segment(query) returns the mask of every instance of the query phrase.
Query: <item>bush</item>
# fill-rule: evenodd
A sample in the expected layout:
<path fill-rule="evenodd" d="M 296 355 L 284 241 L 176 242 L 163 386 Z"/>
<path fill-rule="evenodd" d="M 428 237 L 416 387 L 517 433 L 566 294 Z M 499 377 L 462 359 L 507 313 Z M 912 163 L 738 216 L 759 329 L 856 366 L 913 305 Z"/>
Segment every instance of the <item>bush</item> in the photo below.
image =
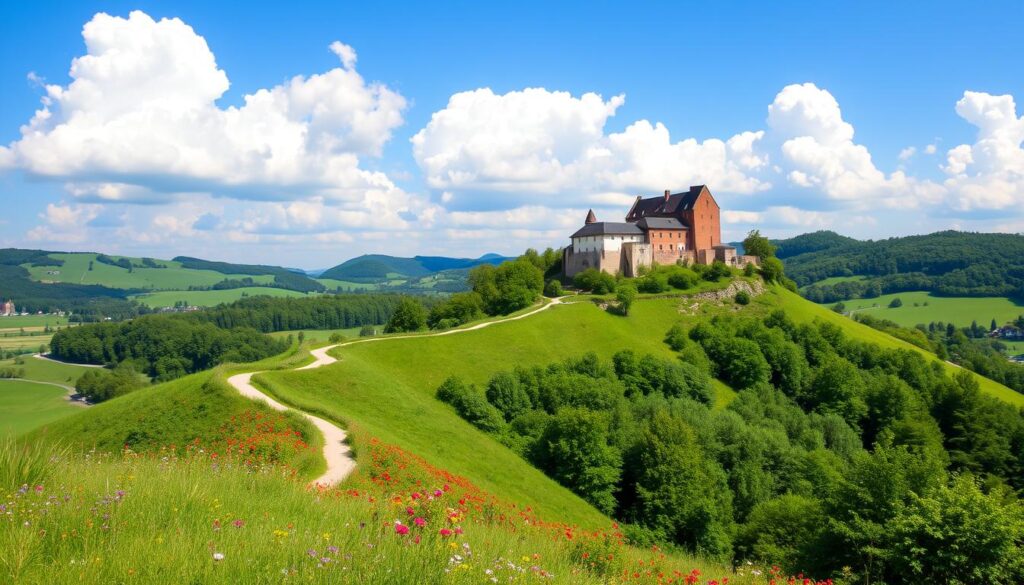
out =
<path fill-rule="evenodd" d="M 655 272 L 636 280 L 637 288 L 640 292 L 649 293 L 661 293 L 669 290 L 668 277 L 661 273 Z"/>
<path fill-rule="evenodd" d="M 783 282 L 784 274 L 784 268 L 782 262 L 777 258 L 767 258 L 762 260 L 761 275 L 766 282 Z"/>
<path fill-rule="evenodd" d="M 480 295 L 475 292 L 453 294 L 449 299 L 434 306 L 427 317 L 427 325 L 432 329 L 447 329 L 476 320 L 484 316 L 483 301 Z"/>
<path fill-rule="evenodd" d="M 619 309 L 622 315 L 628 315 L 631 308 L 637 297 L 637 290 L 630 285 L 627 284 L 619 286 L 616 295 L 619 305 Z"/>
<path fill-rule="evenodd" d="M 595 294 L 602 295 L 614 292 L 616 288 L 616 283 L 615 278 L 611 275 L 593 268 L 589 268 L 577 274 L 573 280 L 574 286 L 584 291 L 589 291 Z"/>
<path fill-rule="evenodd" d="M 333 344 L 337 344 L 342 342 L 346 338 L 342 334 L 338 332 L 333 332 L 329 337 L 329 342 Z"/>
<path fill-rule="evenodd" d="M 898 308 L 903 306 L 903 304 L 900 298 L 897 297 L 892 299 L 888 306 L 890 308 Z"/>
<path fill-rule="evenodd" d="M 359 333 L 360 337 L 366 337 L 375 335 L 376 331 L 375 327 L 370 325 L 365 325 L 361 328 Z"/>
<path fill-rule="evenodd" d="M 753 277 L 756 273 L 756 266 L 751 261 L 744 266 L 743 273 L 744 277 Z"/>
<path fill-rule="evenodd" d="M 737 292 L 735 296 L 735 302 L 740 305 L 748 305 L 751 299 L 749 293 L 742 291 Z"/>
<path fill-rule="evenodd" d="M 551 279 L 546 283 L 543 294 L 547 297 L 552 298 L 563 296 L 564 292 L 560 282 L 555 279 Z"/>
<path fill-rule="evenodd" d="M 678 270 L 670 274 L 667 281 L 669 285 L 679 290 L 685 290 L 693 287 L 696 281 L 685 272 Z"/>
<path fill-rule="evenodd" d="M 703 274 L 704 279 L 711 282 L 716 282 L 723 278 L 731 275 L 731 270 L 722 261 L 715 260 Z"/>

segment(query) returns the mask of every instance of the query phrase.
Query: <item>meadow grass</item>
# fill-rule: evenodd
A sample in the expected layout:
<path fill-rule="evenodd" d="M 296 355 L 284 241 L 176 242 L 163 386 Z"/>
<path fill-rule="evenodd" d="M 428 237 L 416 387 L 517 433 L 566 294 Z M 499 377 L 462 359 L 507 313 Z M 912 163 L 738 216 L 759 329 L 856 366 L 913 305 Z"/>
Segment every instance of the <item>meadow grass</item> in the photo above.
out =
<path fill-rule="evenodd" d="M 68 391 L 60 387 L 21 380 L 0 379 L 0 436 L 10 436 L 19 435 L 33 429 L 75 413 L 84 407 L 71 403 L 68 399 Z"/>
<path fill-rule="evenodd" d="M 17 370 L 24 370 L 24 379 L 45 382 L 74 386 L 79 377 L 91 368 L 41 359 L 28 355 L 24 355 L 17 358 L 0 361 L 0 368 L 13 368 Z"/>
<path fill-rule="evenodd" d="M 622 545 L 616 533 L 590 534 L 529 520 L 530 516 L 492 502 L 463 481 L 420 474 L 398 486 L 360 470 L 350 483 L 361 489 L 309 492 L 291 475 L 271 466 L 247 466 L 233 460 L 214 460 L 202 454 L 146 456 L 96 453 L 73 455 L 48 447 L 0 443 L 0 496 L 6 504 L 0 519 L 0 574 L 11 582 L 39 584 L 64 583 L 361 583 L 390 584 L 437 583 L 540 582 L 593 584 L 614 582 L 661 582 L 697 571 L 704 578 L 727 578 L 739 585 L 763 584 L 766 579 L 734 573 L 721 564 L 656 550 L 644 551 Z M 402 462 L 384 460 L 376 472 L 402 472 Z M 400 534 L 395 521 L 408 528 L 408 534 Z"/>
<path fill-rule="evenodd" d="M 839 314 L 823 306 L 812 303 L 795 294 L 775 285 L 768 293 L 758 298 L 756 302 L 782 308 L 797 322 L 808 322 L 817 319 L 837 325 L 853 338 L 877 344 L 883 348 L 911 350 L 920 353 L 930 359 L 939 361 L 935 354 L 898 339 Z M 978 382 L 982 391 L 1016 406 L 1024 408 L 1024 395 L 988 378 L 971 373 Z M 941 362 L 948 374 L 953 375 L 965 370 L 954 364 L 947 362 Z"/>
<path fill-rule="evenodd" d="M 0 349 L 14 352 L 28 350 L 37 351 L 44 346 L 48 346 L 52 337 L 52 333 L 40 333 L 39 332 L 23 335 L 13 335 L 7 334 L 0 337 Z"/>
<path fill-rule="evenodd" d="M 996 320 L 997 324 L 1002 325 L 1024 314 L 1024 304 L 1006 297 L 948 297 L 936 296 L 924 291 L 887 294 L 873 299 L 856 299 L 844 301 L 845 310 L 889 320 L 906 327 L 940 321 L 962 327 L 970 326 L 973 320 L 988 331 L 992 319 Z M 889 304 L 895 298 L 902 300 L 902 306 L 897 308 L 889 308 Z M 836 303 L 828 303 L 823 305 L 830 307 Z"/>
<path fill-rule="evenodd" d="M 251 297 L 259 296 L 282 297 L 305 297 L 306 293 L 284 289 L 268 287 L 244 287 L 235 289 L 194 291 L 184 290 L 161 291 L 137 295 L 130 298 L 152 308 L 172 307 L 181 300 L 189 305 L 208 307 L 236 301 L 246 296 Z"/>
<path fill-rule="evenodd" d="M 228 278 L 253 278 L 255 282 L 268 283 L 273 281 L 273 275 L 252 276 L 244 275 L 226 275 L 215 271 L 184 268 L 179 262 L 158 260 L 157 264 L 165 264 L 168 268 L 134 268 L 130 273 L 127 269 L 95 261 L 97 254 L 87 253 L 54 253 L 49 256 L 65 261 L 62 266 L 26 266 L 33 280 L 103 285 L 112 288 L 130 289 L 179 290 L 186 290 L 191 286 L 209 286 Z M 141 258 L 128 258 L 135 264 L 141 264 Z M 88 269 L 90 260 L 93 262 L 93 270 Z M 50 272 L 59 272 L 59 274 L 47 274 Z"/>
<path fill-rule="evenodd" d="M 80 451 L 94 449 L 106 452 L 116 452 L 126 445 L 140 451 L 153 451 L 167 446 L 183 447 L 191 443 L 222 450 L 239 439 L 239 435 L 254 428 L 268 425 L 262 445 L 286 429 L 297 431 L 302 442 L 310 446 L 310 451 L 273 448 L 274 452 L 264 453 L 273 460 L 293 467 L 300 477 L 313 478 L 321 474 L 327 465 L 320 454 L 324 439 L 305 418 L 294 412 L 278 413 L 262 402 L 246 399 L 226 383 L 226 377 L 235 373 L 300 365 L 309 361 L 309 353 L 295 345 L 288 352 L 253 364 L 230 364 L 149 387 L 90 407 L 85 411 L 38 427 L 27 436 L 31 439 L 68 444 Z"/>
<path fill-rule="evenodd" d="M 6 316 L 0 317 L 0 330 L 5 330 L 34 327 L 44 327 L 48 325 L 51 327 L 63 327 L 68 325 L 68 318 L 52 314 L 45 314 L 43 315 L 24 315 Z"/>

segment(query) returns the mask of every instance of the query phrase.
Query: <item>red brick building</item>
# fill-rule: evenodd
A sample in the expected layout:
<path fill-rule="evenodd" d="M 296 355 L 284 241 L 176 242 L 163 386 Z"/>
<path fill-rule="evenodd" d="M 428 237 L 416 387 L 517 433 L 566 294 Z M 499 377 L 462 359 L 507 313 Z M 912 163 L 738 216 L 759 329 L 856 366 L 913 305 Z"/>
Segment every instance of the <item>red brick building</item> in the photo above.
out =
<path fill-rule="evenodd" d="M 596 268 L 611 273 L 620 272 L 626 276 L 634 276 L 639 266 L 652 264 L 695 263 L 709 264 L 717 259 L 731 265 L 743 265 L 752 260 L 746 257 L 737 258 L 734 247 L 721 244 L 721 210 L 706 185 L 690 186 L 688 191 L 673 194 L 668 189 L 660 196 L 645 198 L 639 195 L 625 217 L 625 222 L 598 222 L 592 210 L 588 214 L 584 226 L 571 236 L 572 245 L 563 250 L 563 265 L 566 278 L 588 268 Z"/>

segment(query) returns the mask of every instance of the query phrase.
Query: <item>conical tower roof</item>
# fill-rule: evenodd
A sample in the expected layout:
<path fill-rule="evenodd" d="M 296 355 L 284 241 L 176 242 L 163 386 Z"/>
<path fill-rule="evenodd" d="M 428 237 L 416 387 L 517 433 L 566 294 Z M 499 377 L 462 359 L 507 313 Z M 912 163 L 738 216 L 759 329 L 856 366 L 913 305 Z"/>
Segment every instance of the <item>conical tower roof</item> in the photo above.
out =
<path fill-rule="evenodd" d="M 592 209 L 591 208 L 588 212 L 585 223 L 588 224 L 592 224 L 597 222 L 597 218 Z"/>

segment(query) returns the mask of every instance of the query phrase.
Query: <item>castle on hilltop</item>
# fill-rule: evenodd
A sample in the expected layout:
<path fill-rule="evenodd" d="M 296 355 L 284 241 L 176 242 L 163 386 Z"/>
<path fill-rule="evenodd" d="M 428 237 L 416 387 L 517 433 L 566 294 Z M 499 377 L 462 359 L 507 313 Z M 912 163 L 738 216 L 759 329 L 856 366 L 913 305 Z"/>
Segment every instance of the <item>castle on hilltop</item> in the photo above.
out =
<path fill-rule="evenodd" d="M 563 267 L 565 276 L 569 278 L 586 269 L 593 268 L 613 274 L 618 273 L 628 277 L 636 276 L 640 267 L 655 264 L 710 264 L 717 260 L 732 266 L 742 266 L 758 260 L 752 256 L 737 256 L 735 248 L 721 243 L 720 208 L 706 185 L 690 186 L 688 191 L 673 194 L 667 189 L 662 196 L 645 198 L 639 195 L 622 222 L 599 222 L 591 209 L 587 215 L 584 226 L 571 235 L 571 245 L 563 249 Z"/>

